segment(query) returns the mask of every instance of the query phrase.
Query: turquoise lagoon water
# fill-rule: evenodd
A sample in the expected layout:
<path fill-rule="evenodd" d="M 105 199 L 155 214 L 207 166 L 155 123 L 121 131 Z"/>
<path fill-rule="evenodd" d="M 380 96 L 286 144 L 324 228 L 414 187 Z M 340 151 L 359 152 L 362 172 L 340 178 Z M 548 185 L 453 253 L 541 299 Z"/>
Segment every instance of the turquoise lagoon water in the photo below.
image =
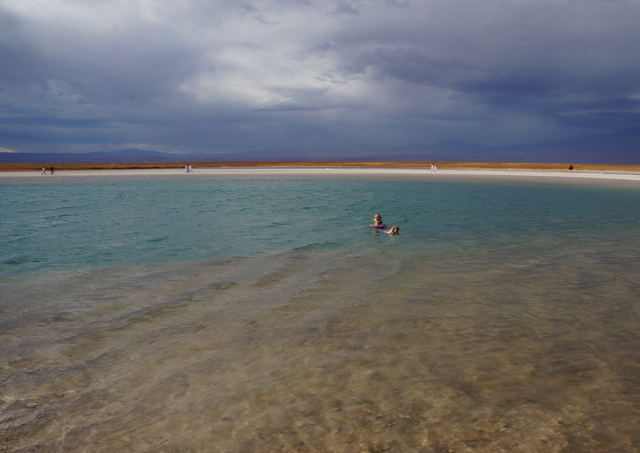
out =
<path fill-rule="evenodd" d="M 640 188 L 634 184 L 474 179 L 367 177 L 255 177 L 183 175 L 132 178 L 119 176 L 85 179 L 69 177 L 0 181 L 0 342 L 0 441 L 6 451 L 422 451 L 426 452 L 459 451 L 640 451 L 640 287 L 639 240 Z M 402 233 L 395 237 L 366 228 L 377 211 L 388 225 L 399 224 Z"/>

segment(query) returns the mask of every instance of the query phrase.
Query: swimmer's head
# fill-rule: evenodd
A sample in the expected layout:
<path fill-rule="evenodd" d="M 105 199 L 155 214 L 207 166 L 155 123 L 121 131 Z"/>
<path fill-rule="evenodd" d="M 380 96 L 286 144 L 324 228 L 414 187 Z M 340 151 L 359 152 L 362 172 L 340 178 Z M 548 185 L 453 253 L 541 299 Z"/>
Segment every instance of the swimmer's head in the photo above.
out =
<path fill-rule="evenodd" d="M 377 221 L 382 222 L 381 215 L 377 213 L 375 214 L 374 215 L 374 221 L 379 222 Z"/>

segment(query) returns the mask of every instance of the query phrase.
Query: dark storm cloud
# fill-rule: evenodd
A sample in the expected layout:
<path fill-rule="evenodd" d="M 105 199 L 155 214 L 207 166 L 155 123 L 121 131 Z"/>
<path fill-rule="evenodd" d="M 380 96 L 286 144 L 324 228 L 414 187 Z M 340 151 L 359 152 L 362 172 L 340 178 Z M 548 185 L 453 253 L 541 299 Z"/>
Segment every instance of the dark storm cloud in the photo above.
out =
<path fill-rule="evenodd" d="M 386 78 L 447 89 L 474 96 L 489 104 L 516 104 L 519 98 L 556 99 L 563 96 L 584 95 L 590 99 L 637 95 L 640 88 L 640 62 L 635 45 L 640 35 L 635 24 L 640 17 L 640 5 L 626 2 L 544 2 L 504 5 L 488 3 L 452 2 L 444 15 L 436 9 L 433 15 L 425 14 L 416 28 L 408 24 L 402 29 L 382 25 L 373 36 L 346 31 L 340 41 L 345 51 L 341 59 L 343 71 L 355 73 L 370 72 L 375 79 L 382 80 Z M 358 48 L 373 47 L 368 51 L 352 51 Z M 466 12 L 460 6 L 471 7 Z"/>
<path fill-rule="evenodd" d="M 634 45 L 640 41 L 640 5 L 617 0 L 479 2 L 468 0 L 413 2 L 387 0 L 319 2 L 290 0 L 153 2 L 6 0 L 0 9 L 0 147 L 42 151 L 54 142 L 75 150 L 93 150 L 135 146 L 176 151 L 225 151 L 280 147 L 371 145 L 400 146 L 415 142 L 430 143 L 448 138 L 501 143 L 580 136 L 596 131 L 618 132 L 637 125 L 640 113 L 640 59 Z M 30 144 L 14 137 L 35 137 Z"/>
<path fill-rule="evenodd" d="M 197 69 L 194 64 L 194 51 L 179 41 L 180 37 L 167 27 L 160 25 L 145 26 L 133 31 L 124 31 L 117 35 L 95 36 L 53 28 L 36 37 L 29 35 L 34 30 L 28 30 L 14 19 L 12 24 L 11 39 L 3 39 L 0 51 L 12 64 L 2 66 L 2 83 L 9 87 L 26 90 L 32 86 L 47 91 L 64 90 L 88 102 L 97 101 L 105 104 L 142 100 L 161 95 L 175 87 L 175 83 Z M 48 90 L 47 85 L 54 86 Z"/>

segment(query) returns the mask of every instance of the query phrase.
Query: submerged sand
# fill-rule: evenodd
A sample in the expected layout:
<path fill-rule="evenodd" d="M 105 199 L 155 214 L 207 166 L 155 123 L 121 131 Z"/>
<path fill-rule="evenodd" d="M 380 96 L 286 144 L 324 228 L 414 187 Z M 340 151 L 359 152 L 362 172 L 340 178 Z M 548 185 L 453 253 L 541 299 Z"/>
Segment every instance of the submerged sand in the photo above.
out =
<path fill-rule="evenodd" d="M 53 176 L 26 172 L 0 179 L 7 201 L 24 190 L 25 196 L 4 204 L 23 215 L 8 217 L 4 223 L 17 233 L 4 238 L 10 250 L 21 249 L 12 266 L 58 253 L 82 254 L 83 240 L 61 241 L 81 231 L 106 268 L 69 271 L 52 258 L 47 265 L 53 271 L 10 276 L 2 281 L 3 342 L 0 351 L 0 450 L 18 452 L 272 452 L 547 452 L 551 453 L 637 451 L 640 441 L 639 261 L 637 227 L 637 180 L 597 179 L 567 172 L 400 169 L 333 169 L 319 168 L 222 169 L 168 170 L 62 171 Z M 366 230 L 329 229 L 321 243 L 308 236 L 301 244 L 280 242 L 282 251 L 253 255 L 245 237 L 267 242 L 299 225 L 312 224 L 336 204 L 346 219 L 395 200 L 403 204 L 401 212 L 413 213 L 414 232 L 393 237 Z M 610 198 L 605 191 L 518 191 L 501 201 L 502 190 L 454 187 L 457 197 L 443 197 L 434 189 L 442 181 L 524 184 L 626 185 L 632 189 Z M 419 184 L 397 184 L 426 195 L 405 203 L 401 188 L 371 196 L 327 195 L 315 205 L 320 189 L 351 184 L 273 184 L 269 182 L 296 178 L 314 182 L 352 180 L 425 181 Z M 141 255 L 134 264 L 119 265 L 111 249 L 118 247 L 136 256 L 139 243 L 164 255 L 183 245 L 192 261 L 147 264 Z M 242 246 L 239 257 L 214 259 L 193 244 L 208 241 Z M 224 236 L 226 219 L 250 219 L 256 228 Z M 153 182 L 135 197 L 126 195 L 120 181 Z M 223 182 L 243 179 L 268 182 L 245 184 L 245 191 L 225 191 Z M 40 240 L 50 254 L 28 253 L 29 235 Z M 204 232 L 193 241 L 180 232 L 196 227 Z M 298 196 L 311 208 L 292 215 L 300 200 L 285 209 Z M 94 195 L 103 188 L 83 183 L 108 181 L 105 198 Z M 362 241 L 346 243 L 339 236 L 354 233 L 363 235 Z M 167 186 L 194 186 L 168 198 Z M 265 229 L 263 219 L 275 217 L 280 226 Z M 279 185 L 279 192 L 252 195 L 255 188 L 268 190 Z M 220 215 L 229 210 L 246 213 L 241 218 Z M 299 194 L 282 192 L 306 186 Z M 66 209 L 52 210 L 60 199 Z"/>

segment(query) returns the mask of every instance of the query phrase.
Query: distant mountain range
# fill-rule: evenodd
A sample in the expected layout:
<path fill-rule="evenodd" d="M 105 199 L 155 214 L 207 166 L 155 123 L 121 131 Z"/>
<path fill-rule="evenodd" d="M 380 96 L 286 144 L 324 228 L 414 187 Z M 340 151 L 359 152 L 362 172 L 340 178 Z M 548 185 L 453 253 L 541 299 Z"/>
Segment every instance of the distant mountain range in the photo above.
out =
<path fill-rule="evenodd" d="M 26 163 L 46 165 L 76 163 L 127 163 L 182 162 L 186 163 L 209 162 L 254 161 L 399 161 L 500 162 L 580 163 L 585 164 L 640 164 L 640 127 L 620 133 L 592 135 L 577 139 L 534 143 L 509 146 L 487 146 L 469 142 L 449 140 L 430 145 L 415 144 L 405 147 L 356 147 L 337 149 L 270 149 L 251 152 L 170 154 L 152 150 L 126 149 L 108 152 L 74 153 L 0 153 L 0 163 Z"/>

